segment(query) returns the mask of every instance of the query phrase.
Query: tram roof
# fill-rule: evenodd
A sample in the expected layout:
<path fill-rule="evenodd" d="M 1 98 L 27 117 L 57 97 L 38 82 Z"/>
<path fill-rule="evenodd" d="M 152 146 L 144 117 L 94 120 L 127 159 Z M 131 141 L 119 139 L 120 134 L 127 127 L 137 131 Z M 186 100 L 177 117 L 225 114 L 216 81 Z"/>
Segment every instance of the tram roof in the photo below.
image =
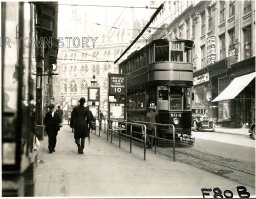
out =
<path fill-rule="evenodd" d="M 138 50 L 136 50 L 129 55 L 125 60 L 120 63 L 121 64 L 127 61 L 144 50 L 146 48 L 151 45 L 155 43 L 162 43 L 177 42 L 184 43 L 185 45 L 185 51 L 187 51 L 191 49 L 194 43 L 194 41 L 193 40 L 179 39 L 178 38 L 173 40 L 165 39 L 157 39 L 153 40 L 149 43 L 140 49 Z"/>

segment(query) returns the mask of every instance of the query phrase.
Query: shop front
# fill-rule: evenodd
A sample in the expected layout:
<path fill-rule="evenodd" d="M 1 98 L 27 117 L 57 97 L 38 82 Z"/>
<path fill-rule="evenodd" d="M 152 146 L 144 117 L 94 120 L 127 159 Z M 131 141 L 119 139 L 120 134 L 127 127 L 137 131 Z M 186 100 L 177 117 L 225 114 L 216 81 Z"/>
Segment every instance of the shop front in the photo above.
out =
<path fill-rule="evenodd" d="M 204 115 L 208 118 L 211 118 L 212 120 L 211 100 L 211 92 L 209 82 L 209 73 L 206 67 L 205 69 L 198 71 L 197 70 L 194 74 L 193 86 L 194 85 L 193 91 L 192 106 L 192 113 L 196 114 L 200 114 Z"/>
<path fill-rule="evenodd" d="M 213 103 L 218 103 L 218 122 L 222 124 L 222 126 L 226 126 L 231 127 L 238 128 L 244 125 L 247 126 L 255 122 L 255 116 L 254 118 L 255 110 L 255 62 L 254 58 L 249 58 L 251 59 L 241 61 L 241 62 L 231 65 L 229 76 L 226 77 L 226 86 L 224 82 L 218 86 L 224 88 L 219 94 L 219 95 L 214 98 Z M 229 80 L 230 83 L 228 83 L 228 78 Z"/>

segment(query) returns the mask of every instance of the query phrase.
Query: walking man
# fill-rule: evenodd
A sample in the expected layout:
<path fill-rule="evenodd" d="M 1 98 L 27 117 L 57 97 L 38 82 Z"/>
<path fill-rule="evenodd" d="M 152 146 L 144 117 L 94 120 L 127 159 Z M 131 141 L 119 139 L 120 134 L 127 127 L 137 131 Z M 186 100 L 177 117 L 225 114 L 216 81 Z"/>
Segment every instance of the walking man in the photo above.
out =
<path fill-rule="evenodd" d="M 58 115 L 54 110 L 54 106 L 55 105 L 51 104 L 48 106 L 49 110 L 46 114 L 44 120 L 45 129 L 47 133 L 48 137 L 48 148 L 50 153 L 55 152 L 55 148 L 57 140 L 57 136 L 58 132 L 60 129 L 59 124 L 60 126 L 60 119 Z"/>
<path fill-rule="evenodd" d="M 149 110 L 146 115 L 146 121 L 150 123 L 147 124 L 147 135 L 148 133 L 147 139 L 148 147 L 151 148 L 152 148 L 153 141 L 153 137 L 150 137 L 154 135 L 155 125 L 155 124 L 157 120 L 158 113 L 156 112 L 155 107 L 149 107 Z"/>
<path fill-rule="evenodd" d="M 60 107 L 59 105 L 58 108 L 56 111 L 56 112 L 58 115 L 60 119 L 61 125 L 63 121 L 63 111 Z"/>
<path fill-rule="evenodd" d="M 70 127 L 73 128 L 74 128 L 74 138 L 78 148 L 78 154 L 83 154 L 83 151 L 86 137 L 89 137 L 89 125 L 91 125 L 91 121 L 92 121 L 91 115 L 84 106 L 85 102 L 85 98 L 82 97 L 79 101 L 80 104 L 74 108 L 72 112 L 71 117 Z"/>

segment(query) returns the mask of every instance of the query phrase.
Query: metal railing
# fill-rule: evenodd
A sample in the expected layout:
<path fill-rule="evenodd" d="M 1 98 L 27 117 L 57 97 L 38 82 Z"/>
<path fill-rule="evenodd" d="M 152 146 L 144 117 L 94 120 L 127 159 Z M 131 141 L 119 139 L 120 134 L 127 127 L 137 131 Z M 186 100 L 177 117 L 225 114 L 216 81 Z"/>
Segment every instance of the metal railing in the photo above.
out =
<path fill-rule="evenodd" d="M 113 141 L 113 135 L 118 134 L 119 144 L 119 149 L 121 146 L 121 137 L 129 138 L 130 144 L 130 153 L 132 153 L 132 146 L 133 140 L 136 140 L 142 143 L 143 143 L 144 153 L 144 160 L 146 160 L 146 152 L 147 136 L 150 137 L 155 140 L 154 145 L 154 151 L 156 155 L 156 140 L 172 141 L 173 143 L 173 160 L 175 163 L 175 149 L 176 145 L 175 140 L 175 126 L 172 124 L 153 123 L 142 121 L 137 121 L 127 122 L 126 120 L 110 119 L 103 118 L 100 123 L 99 117 L 95 119 L 98 120 L 98 128 L 95 129 L 96 136 L 98 131 L 98 136 L 100 137 L 102 132 L 106 134 L 107 134 L 107 141 L 109 141 L 109 135 L 111 144 Z M 172 140 L 160 137 L 158 137 L 157 132 L 157 130 L 159 126 L 163 127 L 167 127 L 167 129 L 172 129 L 172 134 L 173 138 Z M 147 133 L 147 125 L 149 124 L 154 125 L 154 135 L 151 135 Z M 137 128 L 141 128 L 141 132 L 135 131 L 132 130 L 136 127 Z M 142 139 L 138 138 L 138 136 L 136 137 L 132 135 L 134 134 L 140 134 L 142 138 Z M 129 133 L 128 130 L 128 126 L 129 126 Z"/>
<path fill-rule="evenodd" d="M 171 128 L 170 127 L 172 128 L 173 144 L 173 160 L 175 163 L 175 149 L 176 145 L 175 140 L 175 126 L 173 124 L 169 124 L 155 123 L 148 122 L 142 121 L 133 121 L 133 122 L 147 125 L 149 124 L 153 124 L 154 126 L 154 135 L 146 135 L 153 138 L 154 138 L 155 142 L 154 143 L 154 151 L 156 155 L 156 140 L 161 140 L 170 141 L 169 139 L 163 138 L 157 136 L 157 127 L 159 126 Z"/>

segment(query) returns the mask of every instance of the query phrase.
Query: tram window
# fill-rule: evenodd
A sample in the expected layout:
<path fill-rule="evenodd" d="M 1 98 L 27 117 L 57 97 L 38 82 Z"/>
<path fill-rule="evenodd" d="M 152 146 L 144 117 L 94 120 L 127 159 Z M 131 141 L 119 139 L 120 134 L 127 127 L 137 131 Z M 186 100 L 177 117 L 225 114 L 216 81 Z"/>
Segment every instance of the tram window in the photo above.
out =
<path fill-rule="evenodd" d="M 168 90 L 159 90 L 159 100 L 168 100 Z"/>
<path fill-rule="evenodd" d="M 171 53 L 171 61 L 182 62 L 183 62 L 183 51 L 176 51 L 172 50 Z"/>
<path fill-rule="evenodd" d="M 183 99 L 184 105 L 183 104 L 184 110 L 190 110 L 191 108 L 191 89 L 189 88 L 185 88 L 184 91 L 184 101 Z"/>
<path fill-rule="evenodd" d="M 170 109 L 173 110 L 181 110 L 182 108 L 182 88 L 180 87 L 170 87 Z"/>
<path fill-rule="evenodd" d="M 181 110 L 182 108 L 182 100 L 181 95 L 172 95 L 170 99 L 170 109 L 175 110 Z"/>
<path fill-rule="evenodd" d="M 167 45 L 163 45 L 165 46 L 155 46 L 155 61 L 169 61 L 169 57 L 168 54 L 169 50 L 169 46 Z"/>

